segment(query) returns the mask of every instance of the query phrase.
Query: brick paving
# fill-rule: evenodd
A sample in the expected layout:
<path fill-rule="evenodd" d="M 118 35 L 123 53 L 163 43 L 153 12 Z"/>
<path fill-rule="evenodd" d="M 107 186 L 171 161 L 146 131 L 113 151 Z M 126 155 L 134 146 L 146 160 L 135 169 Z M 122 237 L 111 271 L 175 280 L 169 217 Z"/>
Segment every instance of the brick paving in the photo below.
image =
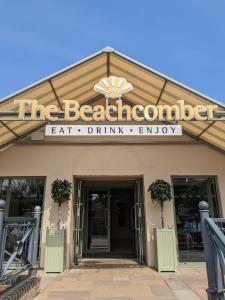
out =
<path fill-rule="evenodd" d="M 41 294 L 34 299 L 37 300 L 57 300 L 61 299 L 66 300 L 145 300 L 173 300 L 177 299 L 184 300 L 194 300 L 207 299 L 205 290 L 207 286 L 206 272 L 204 267 L 193 267 L 179 266 L 177 273 L 159 273 L 151 268 L 144 266 L 138 266 L 135 262 L 128 260 L 88 260 L 78 268 L 68 270 L 62 274 L 45 274 L 40 271 L 42 277 L 41 290 Z"/>

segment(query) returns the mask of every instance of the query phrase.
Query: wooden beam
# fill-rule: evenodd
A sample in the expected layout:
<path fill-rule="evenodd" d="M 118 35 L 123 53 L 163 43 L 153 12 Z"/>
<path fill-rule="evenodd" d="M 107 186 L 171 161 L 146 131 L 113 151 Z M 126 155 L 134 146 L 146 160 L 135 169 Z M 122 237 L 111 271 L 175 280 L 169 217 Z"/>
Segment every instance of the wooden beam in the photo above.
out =
<path fill-rule="evenodd" d="M 107 77 L 111 76 L 110 75 L 110 53 L 108 52 L 106 53 L 107 57 Z"/>
<path fill-rule="evenodd" d="M 211 122 L 197 137 L 200 138 L 210 127 L 214 125 L 216 121 Z"/>
<path fill-rule="evenodd" d="M 159 96 L 157 100 L 155 105 L 159 105 L 158 104 L 161 99 L 163 93 L 165 89 L 166 85 L 168 81 L 169 80 L 165 80 L 164 84 L 162 88 Z"/>
<path fill-rule="evenodd" d="M 52 83 L 51 79 L 48 81 L 50 85 L 55 96 L 61 110 L 63 110 L 63 108 L 59 98 Z"/>
<path fill-rule="evenodd" d="M 17 137 L 19 137 L 19 135 L 6 124 L 2 121 L 0 121 L 1 124 L 9 131 L 14 135 Z"/>
<path fill-rule="evenodd" d="M 8 146 L 9 145 L 17 142 L 17 141 L 22 139 L 26 137 L 32 133 L 40 129 L 48 123 L 46 122 L 42 123 L 44 124 L 39 125 L 36 127 L 32 129 L 20 136 L 17 136 L 13 139 L 1 145 L 0 148 L 1 149 Z"/>

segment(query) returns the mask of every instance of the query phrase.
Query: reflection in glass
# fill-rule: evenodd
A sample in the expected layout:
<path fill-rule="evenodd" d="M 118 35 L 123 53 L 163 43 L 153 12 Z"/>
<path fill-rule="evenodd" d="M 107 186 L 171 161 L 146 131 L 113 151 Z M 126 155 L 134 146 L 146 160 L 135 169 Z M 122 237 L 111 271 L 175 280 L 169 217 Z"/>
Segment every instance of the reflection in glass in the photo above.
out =
<path fill-rule="evenodd" d="M 199 210 L 198 205 L 200 201 L 206 201 L 209 203 L 210 213 L 211 217 L 218 217 L 218 202 L 216 190 L 215 178 L 201 177 L 179 177 L 173 179 L 174 192 L 176 216 L 177 232 L 178 237 L 179 257 L 180 262 L 197 262 L 204 261 L 203 246 L 201 235 L 201 231 Z"/>
<path fill-rule="evenodd" d="M 108 195 L 107 191 L 89 191 L 88 200 L 88 249 L 98 249 L 107 248 L 109 247 L 108 242 L 108 229 L 107 231 L 108 223 Z"/>
<path fill-rule="evenodd" d="M 44 194 L 44 178 L 2 178 L 0 181 L 0 198 L 6 200 L 7 205 L 6 210 L 6 214 L 9 216 L 18 216 L 29 215 L 29 213 L 33 212 L 36 205 L 42 206 Z"/>

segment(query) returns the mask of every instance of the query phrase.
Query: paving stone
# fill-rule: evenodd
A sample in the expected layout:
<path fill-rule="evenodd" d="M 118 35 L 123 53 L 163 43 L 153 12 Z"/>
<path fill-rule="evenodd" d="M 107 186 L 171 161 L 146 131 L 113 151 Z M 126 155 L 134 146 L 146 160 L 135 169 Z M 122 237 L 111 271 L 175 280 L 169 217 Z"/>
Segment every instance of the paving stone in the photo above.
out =
<path fill-rule="evenodd" d="M 103 280 L 98 280 L 94 282 L 94 285 L 111 286 L 126 286 L 131 283 L 129 282 L 131 281 L 124 281 L 126 280 L 118 281 L 113 281 L 115 280 L 107 281 L 107 282 Z"/>
<path fill-rule="evenodd" d="M 111 262 L 107 261 L 108 265 L 105 267 L 102 260 L 100 267 L 96 259 L 95 267 L 87 266 L 83 268 L 79 268 L 68 270 L 62 274 L 45 274 L 41 270 L 40 274 L 42 278 L 41 289 L 41 294 L 34 299 L 37 300 L 68 300 L 72 299 L 79 300 L 173 300 L 177 299 L 184 300 L 191 300 L 208 299 L 205 290 L 207 286 L 207 279 L 205 269 L 194 267 L 190 268 L 179 266 L 177 273 L 157 273 L 154 269 L 144 266 L 139 267 L 136 265 L 131 267 L 127 265 L 123 265 L 123 260 L 120 260 L 119 265 L 114 259 L 115 265 Z"/>
<path fill-rule="evenodd" d="M 168 286 L 164 284 L 165 285 L 150 285 L 151 290 L 154 295 L 159 296 L 174 296 L 173 292 L 172 291 Z"/>
<path fill-rule="evenodd" d="M 150 282 L 147 278 L 147 280 L 143 279 L 138 281 L 134 279 L 131 279 L 130 281 L 131 285 L 138 286 L 136 287 L 141 288 L 141 286 L 148 286 L 156 284 L 161 285 L 159 284 L 164 284 L 163 280 L 162 282 L 161 282 L 157 280 L 158 281 L 151 280 Z"/>
<path fill-rule="evenodd" d="M 174 292 L 176 296 L 177 296 L 179 300 L 203 300 L 195 294 L 192 290 L 175 290 Z"/>
<path fill-rule="evenodd" d="M 60 300 L 74 300 L 74 299 L 78 300 L 83 298 L 88 299 L 89 295 L 89 292 L 81 291 L 64 291 L 60 292 L 61 291 L 57 292 L 50 292 L 47 299 L 51 300 L 55 299 L 56 300 L 62 299 Z"/>
<path fill-rule="evenodd" d="M 181 280 L 177 279 L 167 279 L 166 282 L 171 289 L 174 290 L 184 290 L 188 288 Z"/>
<path fill-rule="evenodd" d="M 147 296 L 149 297 L 143 296 L 145 297 L 141 296 L 139 297 L 134 297 L 133 300 L 177 300 L 179 299 L 175 296 L 149 296 L 151 297 Z"/>
<path fill-rule="evenodd" d="M 154 295 L 151 290 L 149 286 L 144 286 L 130 285 L 129 287 L 129 291 L 130 295 L 134 297 L 136 296 L 141 297 L 141 296 L 144 297 L 142 296 L 148 297 L 146 296 L 150 297 L 154 296 Z"/>
<path fill-rule="evenodd" d="M 128 290 L 128 286 L 121 286 L 117 285 L 111 286 L 107 285 L 109 286 L 97 286 L 93 289 L 90 292 L 90 296 L 94 298 L 105 297 L 131 297 L 131 296 Z"/>
<path fill-rule="evenodd" d="M 153 285 L 158 284 L 156 285 L 164 284 L 164 282 L 162 278 L 158 277 L 150 276 L 152 277 L 145 276 L 147 277 L 143 276 L 141 278 L 137 278 L 131 277 L 131 279 L 130 280 L 132 284 L 144 285 L 148 284 L 146 285 Z"/>
<path fill-rule="evenodd" d="M 207 300 L 208 298 L 207 299 L 206 286 L 204 285 L 199 285 L 199 283 L 194 283 L 192 282 L 189 286 L 188 284 L 189 289 L 193 290 L 195 294 L 199 296 L 202 300 L 203 299 Z"/>
<path fill-rule="evenodd" d="M 72 291 L 86 291 L 92 288 L 94 284 L 94 281 L 73 281 L 75 282 L 69 281 L 64 281 L 66 282 L 61 282 L 56 284 L 52 284 L 48 289 L 48 291 L 63 291 L 65 288 Z"/>
<path fill-rule="evenodd" d="M 166 279 L 171 279 L 178 278 L 178 274 L 174 272 L 160 272 L 159 274 L 161 275 L 159 276 L 165 280 Z"/>
<path fill-rule="evenodd" d="M 131 297 L 99 297 L 97 298 L 90 298 L 86 300 L 133 300 L 133 298 Z"/>
<path fill-rule="evenodd" d="M 113 281 L 129 281 L 129 277 L 127 276 L 113 276 Z"/>

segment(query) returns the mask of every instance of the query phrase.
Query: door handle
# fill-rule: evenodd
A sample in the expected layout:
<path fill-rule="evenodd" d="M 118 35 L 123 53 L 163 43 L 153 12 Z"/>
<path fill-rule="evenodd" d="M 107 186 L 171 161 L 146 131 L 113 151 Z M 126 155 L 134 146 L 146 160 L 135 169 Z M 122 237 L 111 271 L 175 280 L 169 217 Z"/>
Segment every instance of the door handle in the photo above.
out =
<path fill-rule="evenodd" d="M 131 219 L 132 229 L 135 229 L 134 222 L 134 218 L 133 217 L 135 216 L 135 212 L 134 207 L 135 206 L 131 207 Z"/>
<path fill-rule="evenodd" d="M 137 204 L 135 204 L 134 209 L 135 213 L 134 211 L 134 224 L 135 230 L 139 230 L 139 205 Z"/>
<path fill-rule="evenodd" d="M 109 216 L 108 212 L 109 212 L 108 208 L 105 208 L 104 210 L 105 228 L 107 229 L 111 228 L 109 226 Z"/>
<path fill-rule="evenodd" d="M 105 227 L 107 230 L 108 226 L 107 213 L 107 208 L 105 208 L 104 211 L 104 219 Z"/>
<path fill-rule="evenodd" d="M 80 229 L 83 230 L 84 218 L 84 205 L 82 204 L 80 204 L 80 212 L 81 210 L 80 219 Z"/>

